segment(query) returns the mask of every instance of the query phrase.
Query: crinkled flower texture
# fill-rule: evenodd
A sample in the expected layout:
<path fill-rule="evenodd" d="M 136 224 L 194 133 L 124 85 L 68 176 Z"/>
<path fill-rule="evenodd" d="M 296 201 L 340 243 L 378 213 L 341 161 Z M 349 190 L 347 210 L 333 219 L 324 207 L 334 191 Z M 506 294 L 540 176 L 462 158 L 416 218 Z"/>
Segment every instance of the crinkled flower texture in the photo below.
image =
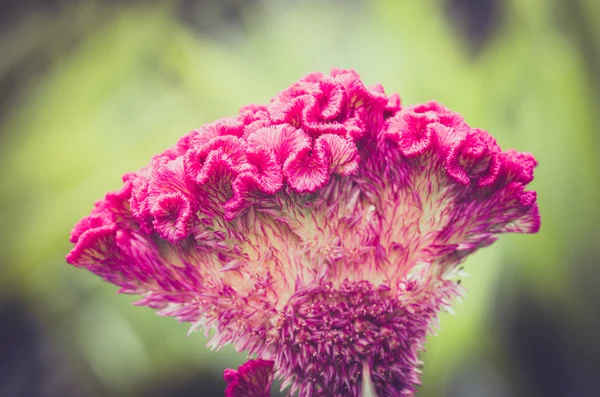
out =
<path fill-rule="evenodd" d="M 273 361 L 274 374 L 292 394 L 302 396 L 359 396 L 365 367 L 378 396 L 413 396 L 419 381 L 419 352 L 439 313 L 462 293 L 458 280 L 459 264 L 471 253 L 494 242 L 501 232 L 535 233 L 540 224 L 535 192 L 526 190 L 537 161 L 528 153 L 502 150 L 486 131 L 468 126 L 461 116 L 434 102 L 402 108 L 398 94 L 387 96 L 380 85 L 367 88 L 354 71 L 334 69 L 329 75 L 310 74 L 275 96 L 267 106 L 253 105 L 242 108 L 238 116 L 213 122 L 187 134 L 139 171 L 125 175 L 122 189 L 108 194 L 72 230 L 71 241 L 76 245 L 67 258 L 69 263 L 88 270 L 121 287 L 120 292 L 144 295 L 138 304 L 158 309 L 160 314 L 175 317 L 211 334 L 211 346 L 218 348 L 228 343 L 258 359 Z M 271 378 L 259 364 L 260 375 L 247 375 L 268 388 Z M 230 384 L 228 396 L 251 396 L 263 394 L 246 394 Z M 228 381 L 241 382 L 231 372 Z M 255 371 L 254 365 L 239 372 Z"/>
<path fill-rule="evenodd" d="M 227 369 L 224 372 L 224 378 L 228 384 L 225 393 L 225 397 L 270 397 L 270 388 L 273 376 L 273 361 L 265 360 L 249 360 L 237 370 Z"/>

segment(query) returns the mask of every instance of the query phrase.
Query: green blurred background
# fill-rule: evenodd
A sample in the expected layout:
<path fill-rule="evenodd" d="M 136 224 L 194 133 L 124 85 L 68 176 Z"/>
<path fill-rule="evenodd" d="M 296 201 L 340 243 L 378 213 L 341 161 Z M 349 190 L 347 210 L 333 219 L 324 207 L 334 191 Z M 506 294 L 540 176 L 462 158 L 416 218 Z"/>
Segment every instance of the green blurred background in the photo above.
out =
<path fill-rule="evenodd" d="M 267 102 L 274 94 L 307 73 L 338 67 L 355 68 L 366 83 L 382 83 L 388 92 L 399 92 L 405 105 L 435 98 L 463 114 L 471 125 L 489 129 L 503 147 L 533 152 L 540 162 L 532 188 L 538 191 L 543 222 L 540 234 L 508 236 L 467 260 L 469 298 L 455 306 L 456 316 L 443 314 L 439 333 L 428 340 L 420 397 L 600 396 L 600 238 L 598 234 L 600 193 L 600 2 L 592 0 L 486 0 L 354 1 L 178 0 L 151 1 L 17 0 L 0 2 L 0 392 L 1 397 L 138 396 L 223 396 L 222 370 L 245 361 L 232 349 L 210 352 L 200 332 L 186 337 L 188 326 L 169 318 L 158 318 L 151 309 L 130 306 L 135 297 L 116 295 L 116 288 L 64 263 L 70 229 L 106 191 L 119 188 L 121 174 L 137 169 L 186 132 L 216 118 L 235 114 L 243 104 Z"/>

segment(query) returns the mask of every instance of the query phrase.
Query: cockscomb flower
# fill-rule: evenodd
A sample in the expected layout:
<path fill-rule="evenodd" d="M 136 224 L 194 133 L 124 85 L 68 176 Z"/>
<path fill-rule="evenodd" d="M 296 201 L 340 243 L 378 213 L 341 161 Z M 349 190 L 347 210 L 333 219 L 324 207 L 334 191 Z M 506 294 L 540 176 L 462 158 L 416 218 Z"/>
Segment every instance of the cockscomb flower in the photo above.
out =
<path fill-rule="evenodd" d="M 207 124 L 181 138 L 175 145 L 154 157 L 146 167 L 124 176 L 122 189 L 108 194 L 72 229 L 73 250 L 66 256 L 69 263 L 88 270 L 121 287 L 120 292 L 144 296 L 138 303 L 158 310 L 161 315 L 173 316 L 211 335 L 210 345 L 216 349 L 228 343 L 260 360 L 224 374 L 229 383 L 227 397 L 261 395 L 271 384 L 270 369 L 291 393 L 301 396 L 359 396 L 365 378 L 378 396 L 413 396 L 419 383 L 419 353 L 437 317 L 462 291 L 458 281 L 459 265 L 471 253 L 494 242 L 499 234 L 508 232 L 535 233 L 540 224 L 535 192 L 524 188 L 533 178 L 535 160 L 531 154 L 502 150 L 486 131 L 470 127 L 462 117 L 435 102 L 403 107 L 397 95 L 387 96 L 381 86 L 366 87 L 354 71 L 334 69 L 330 75 L 310 74 L 277 95 L 265 106 L 253 105 L 242 108 L 238 116 Z M 249 383 L 258 391 L 248 394 Z"/>

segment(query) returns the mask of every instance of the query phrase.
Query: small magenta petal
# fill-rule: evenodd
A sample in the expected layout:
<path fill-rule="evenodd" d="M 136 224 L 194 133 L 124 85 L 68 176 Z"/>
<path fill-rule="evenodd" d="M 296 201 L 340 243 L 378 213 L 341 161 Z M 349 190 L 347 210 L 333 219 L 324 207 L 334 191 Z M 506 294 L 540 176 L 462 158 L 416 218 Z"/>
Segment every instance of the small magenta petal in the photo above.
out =
<path fill-rule="evenodd" d="M 394 93 L 388 98 L 388 102 L 385 106 L 384 110 L 386 118 L 388 118 L 395 115 L 397 112 L 401 110 L 401 100 L 400 96 L 396 93 Z"/>
<path fill-rule="evenodd" d="M 247 158 L 252 168 L 239 174 L 232 185 L 233 195 L 224 206 L 226 219 L 230 220 L 234 218 L 249 205 L 251 205 L 253 193 L 259 193 L 274 194 L 283 187 L 283 174 L 281 166 L 272 150 L 264 147 L 250 149 L 247 154 Z M 255 195 L 254 199 L 260 200 L 260 195 Z"/>
<path fill-rule="evenodd" d="M 537 165 L 537 161 L 530 153 L 522 152 L 516 152 L 514 149 L 510 149 L 502 154 L 502 159 L 504 166 L 505 177 L 509 180 L 515 180 L 523 184 L 527 184 L 533 180 L 533 173 L 534 169 Z"/>
<path fill-rule="evenodd" d="M 273 381 L 273 361 L 265 360 L 250 360 L 238 368 L 238 371 L 231 369 L 226 369 L 223 376 L 228 385 L 225 391 L 225 397 L 269 397 L 271 385 Z"/>
<path fill-rule="evenodd" d="M 288 123 L 293 124 L 298 115 L 302 111 L 303 107 L 311 97 L 309 92 L 316 90 L 319 84 L 315 82 L 307 82 L 301 80 L 279 94 L 275 97 L 267 107 L 267 111 L 272 122 L 277 124 L 284 123 Z M 314 107 L 316 106 L 316 101 L 310 102 L 309 106 Z"/>
<path fill-rule="evenodd" d="M 434 123 L 435 119 L 423 113 L 418 113 L 410 111 L 403 111 L 389 120 L 386 136 L 390 139 L 396 142 L 401 153 L 407 157 L 414 157 L 423 154 L 433 148 L 436 143 L 436 137 L 435 130 L 430 126 Z"/>
<path fill-rule="evenodd" d="M 193 180 L 199 185 L 205 185 L 209 180 L 227 179 L 235 177 L 244 167 L 246 163 L 246 144 L 244 140 L 233 136 L 220 136 L 212 139 L 208 142 L 200 147 L 190 149 L 186 154 L 184 160 L 184 167 L 187 177 Z"/>
<path fill-rule="evenodd" d="M 204 145 L 214 138 L 221 136 L 230 136 L 239 137 L 243 136 L 246 124 L 244 121 L 244 117 L 239 117 L 242 119 L 234 118 L 224 118 L 202 126 L 199 130 L 194 130 L 187 136 L 180 139 L 179 146 L 184 148 L 193 146 L 195 147 L 199 147 Z M 245 111 L 250 112 L 250 109 L 244 109 Z M 260 110 L 255 109 L 257 113 Z"/>
<path fill-rule="evenodd" d="M 283 165 L 292 153 L 298 152 L 311 146 L 311 138 L 301 130 L 295 128 L 289 125 L 284 124 L 276 126 L 268 127 L 259 129 L 248 137 L 248 143 L 250 147 L 266 147 L 273 150 L 277 158 L 278 163 Z"/>
<path fill-rule="evenodd" d="M 356 107 L 365 106 L 376 108 L 378 110 L 382 110 L 388 102 L 388 99 L 382 91 L 369 89 L 365 86 L 356 72 L 352 70 L 338 69 L 333 69 L 331 74 L 335 81 L 339 82 L 347 93 L 349 98 L 350 106 Z"/>
<path fill-rule="evenodd" d="M 148 200 L 148 190 L 150 182 L 150 178 L 148 176 L 148 169 L 145 168 L 136 173 L 130 173 L 125 175 L 124 178 L 132 184 L 132 194 L 129 202 L 131 214 L 140 222 L 140 227 L 144 230 L 148 232 L 151 230 L 151 226 L 152 220 L 150 214 L 150 206 Z"/>
<path fill-rule="evenodd" d="M 333 134 L 326 134 L 318 137 L 316 145 L 322 145 L 328 152 L 331 159 L 331 163 L 330 167 L 331 171 L 344 175 L 350 175 L 357 172 L 359 163 L 359 156 L 355 144 L 349 140 Z"/>
<path fill-rule="evenodd" d="M 258 105 L 249 105 L 241 108 L 240 110 L 238 118 L 244 125 L 244 138 L 246 138 L 261 128 L 270 127 L 272 124 L 269 118 L 269 115 L 266 106 Z"/>
<path fill-rule="evenodd" d="M 308 147 L 302 149 L 292 154 L 286 161 L 283 167 L 283 172 L 291 188 L 300 193 L 313 192 L 322 187 L 327 183 L 329 179 L 331 160 L 331 154 L 328 146 L 325 145 L 324 141 L 317 141 L 312 148 Z"/>
<path fill-rule="evenodd" d="M 154 226 L 161 237 L 173 244 L 175 244 L 188 235 L 192 214 L 190 200 L 181 193 L 176 193 L 170 193 L 160 194 L 154 204 L 151 213 L 154 218 Z"/>
<path fill-rule="evenodd" d="M 495 142 L 490 142 L 487 138 L 487 132 L 476 129 L 472 129 L 464 138 L 454 143 L 451 147 L 448 154 L 445 165 L 447 174 L 458 183 L 469 185 L 472 180 L 476 180 L 478 186 L 483 187 L 494 185 L 499 175 L 501 167 L 501 163 L 499 158 L 500 154 L 495 147 Z"/>
<path fill-rule="evenodd" d="M 272 194 L 276 193 L 283 185 L 283 176 L 281 166 L 273 150 L 266 148 L 256 148 L 254 149 L 249 149 L 247 153 L 248 162 L 254 168 L 250 171 L 248 171 L 255 179 L 261 191 L 265 193 Z"/>
<path fill-rule="evenodd" d="M 446 126 L 454 128 L 456 131 L 468 127 L 464 121 L 463 117 L 459 114 L 451 111 L 441 104 L 435 101 L 431 101 L 429 102 L 411 107 L 411 110 L 416 113 L 425 114 L 434 119 L 434 121 L 438 122 Z"/>
<path fill-rule="evenodd" d="M 323 79 L 319 83 L 320 92 L 316 97 L 320 105 L 320 118 L 326 121 L 333 120 L 339 117 L 345 109 L 347 98 L 346 92 L 341 85 L 331 80 Z"/>
<path fill-rule="evenodd" d="M 189 196 L 193 195 L 193 190 L 184 167 L 184 161 L 183 157 L 179 157 L 164 164 L 159 166 L 151 173 L 150 180 L 148 187 L 148 194 L 151 203 L 153 198 L 165 193 L 175 193 L 182 192 Z"/>
<path fill-rule="evenodd" d="M 114 244 L 114 236 L 117 229 L 115 224 L 111 224 L 92 228 L 81 234 L 75 246 L 67 257 L 67 262 L 82 267 L 93 266 L 97 266 L 98 264 L 111 263 L 118 257 L 119 253 Z"/>
<path fill-rule="evenodd" d="M 107 214 L 100 213 L 96 213 L 83 218 L 76 224 L 71 232 L 71 236 L 70 241 L 73 243 L 77 243 L 82 234 L 89 230 L 98 228 L 107 225 L 111 224 L 111 221 Z"/>

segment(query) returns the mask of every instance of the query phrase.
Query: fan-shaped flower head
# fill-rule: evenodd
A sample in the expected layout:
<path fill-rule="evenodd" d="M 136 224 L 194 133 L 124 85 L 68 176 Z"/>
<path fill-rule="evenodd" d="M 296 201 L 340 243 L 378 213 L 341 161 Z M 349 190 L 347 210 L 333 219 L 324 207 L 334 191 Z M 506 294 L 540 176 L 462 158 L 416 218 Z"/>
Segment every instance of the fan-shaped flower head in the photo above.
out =
<path fill-rule="evenodd" d="M 121 287 L 121 292 L 144 295 L 139 304 L 159 309 L 159 313 L 193 323 L 192 329 L 215 330 L 210 343 L 217 348 L 229 343 L 255 357 L 273 361 L 275 376 L 299 396 L 359 396 L 365 367 L 378 396 L 412 396 L 419 381 L 418 354 L 438 313 L 462 292 L 457 279 L 458 265 L 472 252 L 495 241 L 498 234 L 507 232 L 534 233 L 540 224 L 535 192 L 524 189 L 532 179 L 536 161 L 530 154 L 502 150 L 488 132 L 468 126 L 461 116 L 434 102 L 403 108 L 397 95 L 386 96 L 381 86 L 367 88 L 353 71 L 334 69 L 330 75 L 311 74 L 280 93 L 266 106 L 246 106 L 236 117 L 213 122 L 189 133 L 139 171 L 125 175 L 123 187 L 97 202 L 92 212 L 74 227 L 71 238 L 75 246 L 66 259 Z M 270 378 L 261 372 L 256 381 L 270 383 Z M 232 371 L 227 377 L 230 382 L 240 382 Z M 230 385 L 230 396 L 240 394 Z"/>

